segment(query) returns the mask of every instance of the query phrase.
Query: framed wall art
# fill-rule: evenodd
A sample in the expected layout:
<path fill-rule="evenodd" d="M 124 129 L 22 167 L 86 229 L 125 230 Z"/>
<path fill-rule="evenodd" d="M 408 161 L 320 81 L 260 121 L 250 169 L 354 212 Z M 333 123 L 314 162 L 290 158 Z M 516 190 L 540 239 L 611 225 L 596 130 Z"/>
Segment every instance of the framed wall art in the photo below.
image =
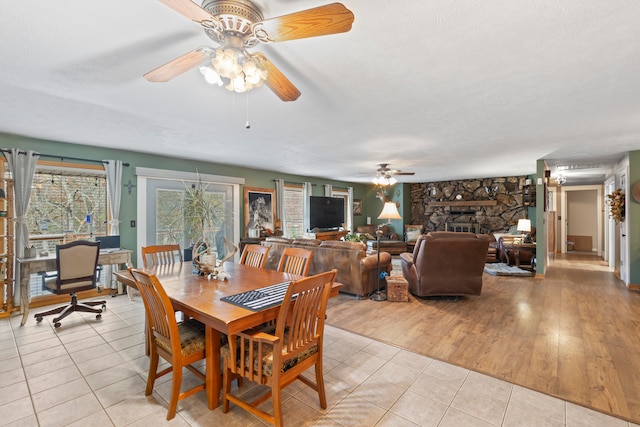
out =
<path fill-rule="evenodd" d="M 353 202 L 353 215 L 356 216 L 361 216 L 362 214 L 362 199 L 354 199 Z"/>
<path fill-rule="evenodd" d="M 244 207 L 245 229 L 245 234 L 251 237 L 258 237 L 261 230 L 268 229 L 274 231 L 276 209 L 275 204 L 275 190 L 271 189 L 244 187 Z"/>

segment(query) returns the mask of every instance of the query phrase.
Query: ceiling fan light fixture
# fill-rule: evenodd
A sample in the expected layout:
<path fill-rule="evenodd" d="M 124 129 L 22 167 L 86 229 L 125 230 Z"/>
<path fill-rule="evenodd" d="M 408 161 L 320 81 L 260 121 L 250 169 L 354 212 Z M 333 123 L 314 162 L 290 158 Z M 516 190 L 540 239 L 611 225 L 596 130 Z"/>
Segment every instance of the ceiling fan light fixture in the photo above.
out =
<path fill-rule="evenodd" d="M 245 53 L 238 53 L 237 49 L 229 48 L 220 48 L 216 50 L 211 58 L 211 64 L 214 71 L 219 76 L 220 82 L 216 81 L 214 77 L 210 76 L 215 84 L 223 85 L 221 78 L 227 79 L 228 83 L 225 87 L 227 90 L 241 93 L 261 86 L 266 79 L 268 74 L 267 71 L 261 68 L 257 61 Z M 208 75 L 203 73 L 206 80 Z"/>
<path fill-rule="evenodd" d="M 219 74 L 214 70 L 212 66 L 204 65 L 199 68 L 199 69 L 204 78 L 206 82 L 213 85 L 222 86 L 223 82 Z"/>
<path fill-rule="evenodd" d="M 372 181 L 375 185 L 383 186 L 387 186 L 396 184 L 397 180 L 392 176 L 382 175 L 380 175 L 373 178 Z"/>

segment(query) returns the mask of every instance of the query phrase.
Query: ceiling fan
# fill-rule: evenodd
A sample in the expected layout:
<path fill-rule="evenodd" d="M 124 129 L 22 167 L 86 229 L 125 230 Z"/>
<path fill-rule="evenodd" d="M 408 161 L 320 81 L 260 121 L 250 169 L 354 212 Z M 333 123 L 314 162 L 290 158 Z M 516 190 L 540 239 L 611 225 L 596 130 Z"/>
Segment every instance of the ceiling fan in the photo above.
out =
<path fill-rule="evenodd" d="M 204 0 L 201 7 L 189 0 L 159 0 L 164 4 L 203 27 L 208 37 L 220 47 L 202 46 L 179 57 L 143 75 L 147 80 L 153 82 L 166 82 L 195 67 L 208 63 L 201 70 L 208 81 L 222 85 L 224 79 L 228 82 L 227 89 L 232 91 L 243 92 L 259 86 L 264 82 L 282 101 L 295 101 L 300 95 L 300 91 L 262 53 L 247 51 L 260 43 L 271 43 L 348 32 L 351 28 L 354 18 L 354 14 L 341 3 L 333 3 L 265 20 L 259 8 L 249 0 Z"/>
<path fill-rule="evenodd" d="M 389 164 L 383 164 L 385 163 L 377 165 L 379 166 L 376 172 L 376 176 L 372 180 L 373 183 L 377 185 L 394 185 L 397 181 L 394 176 L 403 175 L 415 175 L 415 172 L 403 172 L 399 170 L 389 168 Z"/>

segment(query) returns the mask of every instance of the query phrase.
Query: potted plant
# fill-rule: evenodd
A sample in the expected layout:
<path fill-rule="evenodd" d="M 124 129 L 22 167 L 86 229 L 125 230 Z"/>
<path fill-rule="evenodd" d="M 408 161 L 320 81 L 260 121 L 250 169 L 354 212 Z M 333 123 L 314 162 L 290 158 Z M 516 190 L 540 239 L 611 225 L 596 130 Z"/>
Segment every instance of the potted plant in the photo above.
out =
<path fill-rule="evenodd" d="M 182 205 L 185 233 L 190 243 L 191 247 L 185 249 L 184 260 L 191 260 L 198 257 L 202 253 L 209 252 L 209 248 L 212 243 L 211 239 L 215 237 L 210 235 L 216 225 L 219 225 L 224 217 L 224 200 L 218 194 L 207 191 L 208 184 L 204 183 L 200 179 L 195 183 L 185 184 L 185 190 Z"/>

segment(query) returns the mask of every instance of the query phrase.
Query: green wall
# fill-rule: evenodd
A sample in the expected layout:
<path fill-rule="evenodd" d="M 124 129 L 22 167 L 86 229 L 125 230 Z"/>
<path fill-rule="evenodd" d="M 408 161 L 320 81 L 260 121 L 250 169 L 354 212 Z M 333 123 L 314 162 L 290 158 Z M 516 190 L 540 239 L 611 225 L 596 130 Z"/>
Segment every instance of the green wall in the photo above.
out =
<path fill-rule="evenodd" d="M 627 208 L 627 216 L 625 219 L 627 229 L 626 230 L 629 247 L 629 285 L 640 286 L 640 221 L 635 221 L 634 218 L 640 218 L 640 203 L 636 202 L 629 193 L 626 198 Z M 629 154 L 629 171 L 627 180 L 629 189 L 633 188 L 634 184 L 640 181 L 640 151 L 631 151 Z"/>
<path fill-rule="evenodd" d="M 531 177 L 533 183 L 536 183 L 536 200 L 535 215 L 534 217 L 530 217 L 533 223 L 535 217 L 536 235 L 536 274 L 544 274 L 546 269 L 547 247 L 545 231 L 544 204 L 545 193 L 544 188 L 544 184 L 538 185 L 537 182 L 538 177 L 542 177 L 544 183 L 545 170 L 546 168 L 544 160 L 538 160 L 536 163 L 536 176 Z"/>
<path fill-rule="evenodd" d="M 0 148 L 19 148 L 25 150 L 33 150 L 43 154 L 100 160 L 114 159 L 129 163 L 129 167 L 123 167 L 122 182 L 126 185 L 131 179 L 131 183 L 136 184 L 135 167 L 143 167 L 245 178 L 245 186 L 271 189 L 275 188 L 274 179 L 282 178 L 290 182 L 310 182 L 314 184 L 313 195 L 322 196 L 324 192 L 323 184 L 330 184 L 336 187 L 353 187 L 354 198 L 363 200 L 363 216 L 354 216 L 354 226 L 365 224 L 368 213 L 368 209 L 375 210 L 372 206 L 376 201 L 370 201 L 372 185 L 286 174 L 274 171 L 262 170 L 203 161 L 197 161 L 137 152 L 95 147 L 83 145 L 41 140 L 19 136 L 0 133 Z M 137 248 L 136 230 L 130 226 L 130 221 L 137 219 L 137 187 L 132 187 L 130 195 L 127 188 L 122 189 L 120 216 L 121 223 L 120 229 L 122 247 Z M 241 211 L 241 234 L 244 234 L 244 213 Z M 67 163 L 84 163 L 80 161 L 68 160 Z M 51 158 L 42 158 L 41 160 L 57 161 Z M 136 256 L 134 253 L 134 266 Z M 216 157 L 212 154 L 212 159 Z"/>

